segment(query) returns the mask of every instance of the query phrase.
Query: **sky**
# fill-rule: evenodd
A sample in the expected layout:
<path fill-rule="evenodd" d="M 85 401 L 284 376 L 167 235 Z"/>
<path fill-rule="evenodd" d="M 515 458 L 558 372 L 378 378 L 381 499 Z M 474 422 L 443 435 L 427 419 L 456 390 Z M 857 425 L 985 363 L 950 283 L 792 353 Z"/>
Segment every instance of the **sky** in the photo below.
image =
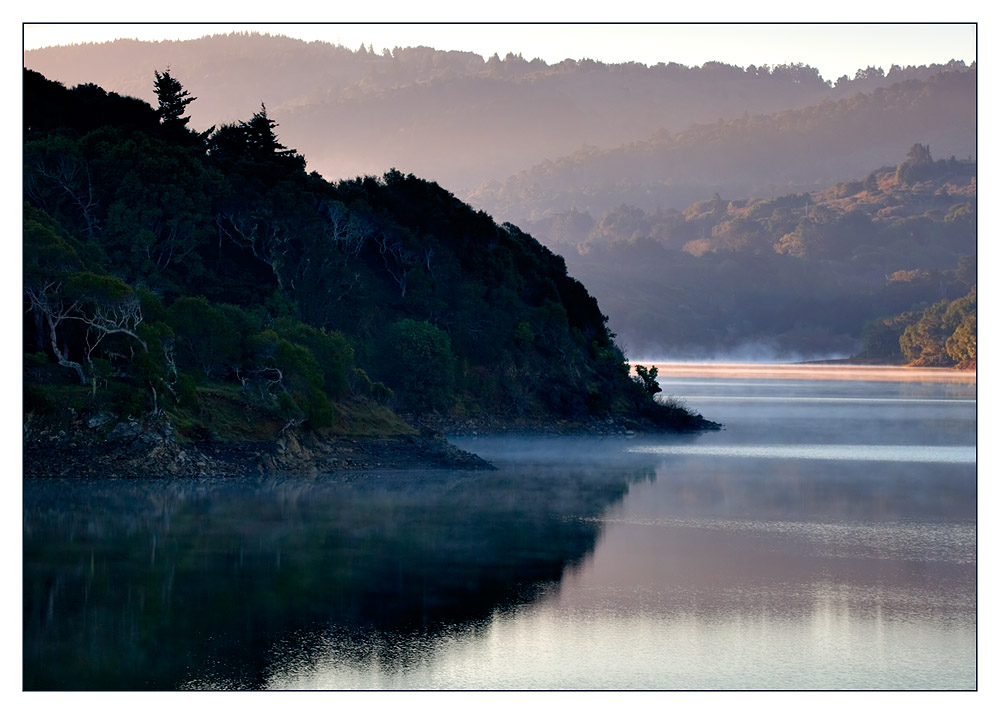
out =
<path fill-rule="evenodd" d="M 810 23 L 805 24 L 581 23 L 534 23 L 500 24 L 487 22 L 459 24 L 433 23 L 371 24 L 354 23 L 256 24 L 192 23 L 88 23 L 24 24 L 24 50 L 53 45 L 110 41 L 121 37 L 146 40 L 189 39 L 233 31 L 254 31 L 339 44 L 355 50 L 364 43 L 379 52 L 384 48 L 425 45 L 436 49 L 472 51 L 486 57 L 496 53 L 503 57 L 510 51 L 527 59 L 541 58 L 551 65 L 565 59 L 589 58 L 609 63 L 634 61 L 649 65 L 661 62 L 697 66 L 713 60 L 739 66 L 802 63 L 815 67 L 825 79 L 835 80 L 844 74 L 852 77 L 858 69 L 874 66 L 888 70 L 893 63 L 901 66 L 945 63 L 955 58 L 970 63 L 977 57 L 977 29 L 975 24 L 884 24 Z"/>

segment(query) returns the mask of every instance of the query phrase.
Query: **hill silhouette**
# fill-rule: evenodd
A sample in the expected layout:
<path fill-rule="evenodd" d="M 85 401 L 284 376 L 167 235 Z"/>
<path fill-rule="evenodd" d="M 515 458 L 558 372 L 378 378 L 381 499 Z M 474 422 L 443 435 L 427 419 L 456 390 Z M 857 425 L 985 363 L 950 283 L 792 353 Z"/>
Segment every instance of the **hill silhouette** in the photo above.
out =
<path fill-rule="evenodd" d="M 436 184 L 398 171 L 333 184 L 305 170 L 305 157 L 282 144 L 264 104 L 247 119 L 206 132 L 191 131 L 175 110 L 189 99 L 180 82 L 161 82 L 157 108 L 89 84 L 68 88 L 25 69 L 24 180 L 24 325 L 26 435 L 53 423 L 130 431 L 129 420 L 167 419 L 185 439 L 200 441 L 266 441 L 303 431 L 316 435 L 403 434 L 414 432 L 386 407 L 419 420 L 429 416 L 507 424 L 517 420 L 578 423 L 623 420 L 669 430 L 700 429 L 710 424 L 681 408 L 656 402 L 647 382 L 633 378 L 596 302 L 580 283 L 567 275 L 564 261 L 512 224 L 499 225 Z"/>
<path fill-rule="evenodd" d="M 248 116 L 263 101 L 282 128 L 282 138 L 308 158 L 309 167 L 331 180 L 381 174 L 390 166 L 431 179 L 465 198 L 484 182 L 504 180 L 547 159 L 554 161 L 588 146 L 604 150 L 650 139 L 656 132 L 678 134 L 692 126 L 805 108 L 909 80 L 924 81 L 943 71 L 964 69 L 964 63 L 927 67 L 860 68 L 854 78 L 825 81 L 814 68 L 799 64 L 742 68 L 715 62 L 692 68 L 673 63 L 648 66 L 639 63 L 609 64 L 578 58 L 551 65 L 512 54 L 484 58 L 473 53 L 441 51 L 426 47 L 396 48 L 384 54 L 268 35 L 234 33 L 187 41 L 142 42 L 127 40 L 25 51 L 24 65 L 69 86 L 90 81 L 119 94 L 154 101 L 150 77 L 169 68 L 199 100 L 190 107 L 193 126 L 201 130 Z M 915 141 L 932 144 L 941 151 L 964 156 L 972 149 L 946 146 L 939 136 L 913 136 L 891 155 L 897 155 Z M 498 214 L 500 220 L 516 220 L 525 213 Z M 947 113 L 952 106 L 931 107 L 931 114 Z M 492 212 L 493 205 L 476 205 Z"/>

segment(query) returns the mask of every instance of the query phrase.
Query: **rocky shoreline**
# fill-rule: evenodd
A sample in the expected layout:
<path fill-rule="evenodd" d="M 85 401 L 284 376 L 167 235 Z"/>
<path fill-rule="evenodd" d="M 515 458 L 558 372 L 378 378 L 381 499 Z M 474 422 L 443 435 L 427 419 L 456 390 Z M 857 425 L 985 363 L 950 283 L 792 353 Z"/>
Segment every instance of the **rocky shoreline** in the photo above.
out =
<path fill-rule="evenodd" d="M 280 473 L 310 475 L 323 472 L 423 468 L 483 470 L 495 468 L 479 457 L 450 445 L 442 435 L 425 431 L 417 435 L 397 435 L 368 438 L 342 437 L 323 439 L 310 435 L 288 433 L 271 442 L 225 442 L 179 443 L 166 419 L 143 425 L 134 420 L 117 423 L 103 436 L 93 428 L 53 432 L 44 429 L 26 435 L 23 444 L 23 476 L 27 478 L 148 478 L 248 477 Z"/>
<path fill-rule="evenodd" d="M 427 414 L 408 418 L 419 433 L 368 437 L 326 437 L 291 431 L 267 442 L 179 442 L 169 420 L 163 416 L 142 422 L 132 419 L 116 422 L 94 418 L 64 430 L 26 423 L 23 444 L 23 476 L 27 478 L 152 478 L 249 477 L 283 473 L 309 475 L 326 472 L 425 468 L 467 470 L 486 470 L 495 468 L 488 462 L 449 443 L 443 435 L 464 436 L 497 435 L 576 435 L 632 437 L 638 433 L 663 431 L 648 421 L 623 418 L 577 420 L 503 419 L 495 417 L 453 418 Z M 720 426 L 703 419 L 691 431 L 715 429 Z"/>

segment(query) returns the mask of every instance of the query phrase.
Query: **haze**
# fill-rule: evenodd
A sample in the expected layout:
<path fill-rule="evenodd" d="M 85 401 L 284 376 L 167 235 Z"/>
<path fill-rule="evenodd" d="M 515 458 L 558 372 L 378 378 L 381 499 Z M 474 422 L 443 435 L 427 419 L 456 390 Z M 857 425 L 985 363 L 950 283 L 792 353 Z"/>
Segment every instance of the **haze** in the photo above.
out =
<path fill-rule="evenodd" d="M 570 59 L 588 58 L 609 63 L 637 62 L 653 66 L 660 62 L 696 66 L 713 61 L 741 66 L 804 63 L 817 68 L 825 79 L 833 80 L 870 66 L 883 67 L 944 63 L 955 58 L 970 64 L 976 57 L 976 26 L 970 23 L 942 24 L 607 24 L 374 24 L 354 23 L 274 24 L 129 24 L 125 23 L 93 24 L 26 24 L 24 32 L 24 49 L 129 38 L 145 40 L 194 39 L 208 35 L 250 31 L 336 44 L 353 49 L 370 44 L 376 53 L 397 47 L 428 46 L 436 49 L 474 52 L 482 56 L 520 54 L 526 59 L 539 58 L 551 64 Z"/>

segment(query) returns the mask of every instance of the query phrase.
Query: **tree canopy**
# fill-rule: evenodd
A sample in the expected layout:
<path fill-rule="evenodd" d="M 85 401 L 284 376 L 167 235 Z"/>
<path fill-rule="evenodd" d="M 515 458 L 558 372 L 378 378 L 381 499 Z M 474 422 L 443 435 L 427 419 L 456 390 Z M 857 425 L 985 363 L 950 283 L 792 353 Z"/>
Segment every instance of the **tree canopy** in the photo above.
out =
<path fill-rule="evenodd" d="M 70 380 L 90 387 L 90 399 L 109 401 L 125 414 L 166 410 L 192 436 L 211 434 L 222 394 L 232 394 L 289 428 L 330 429 L 353 402 L 387 403 L 401 412 L 568 418 L 643 414 L 667 426 L 692 429 L 699 422 L 655 403 L 650 390 L 633 381 L 594 298 L 567 274 L 564 261 L 513 225 L 498 225 L 435 184 L 398 171 L 332 184 L 304 170 L 305 158 L 280 143 L 264 104 L 247 120 L 199 135 L 184 128 L 183 108 L 193 99 L 168 72 L 156 73 L 160 121 L 137 126 L 116 98 L 90 99 L 105 122 L 97 126 L 77 114 L 77 91 L 54 85 L 26 69 L 26 115 L 39 116 L 36 102 L 45 102 L 48 121 L 26 128 L 24 160 L 25 192 L 25 352 L 32 357 L 26 411 L 53 406 L 44 384 Z"/>

